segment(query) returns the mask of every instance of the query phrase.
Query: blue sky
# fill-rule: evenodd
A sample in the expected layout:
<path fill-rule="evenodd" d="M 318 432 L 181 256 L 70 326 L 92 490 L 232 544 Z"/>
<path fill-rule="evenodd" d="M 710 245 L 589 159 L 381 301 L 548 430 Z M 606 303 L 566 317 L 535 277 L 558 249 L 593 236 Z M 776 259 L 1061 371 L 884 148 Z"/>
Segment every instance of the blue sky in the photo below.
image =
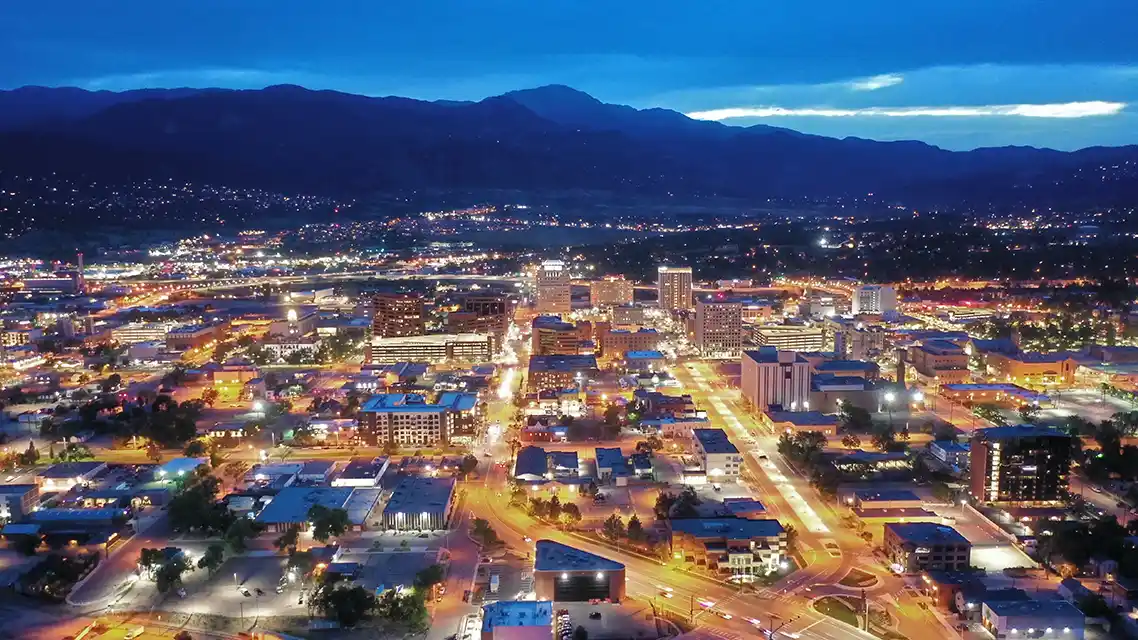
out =
<path fill-rule="evenodd" d="M 510 90 L 555 83 L 571 85 L 608 102 L 669 108 L 733 124 L 766 123 L 824 135 L 923 140 L 952 149 L 1013 144 L 1061 148 L 1138 143 L 1138 0 L 747 0 L 688 2 L 669 0 L 359 0 L 192 0 L 136 1 L 37 0 L 0 5 L 0 89 L 32 84 L 118 90 L 143 87 L 206 86 L 249 88 L 285 83 L 374 95 L 398 95 L 426 99 L 478 99 Z"/>

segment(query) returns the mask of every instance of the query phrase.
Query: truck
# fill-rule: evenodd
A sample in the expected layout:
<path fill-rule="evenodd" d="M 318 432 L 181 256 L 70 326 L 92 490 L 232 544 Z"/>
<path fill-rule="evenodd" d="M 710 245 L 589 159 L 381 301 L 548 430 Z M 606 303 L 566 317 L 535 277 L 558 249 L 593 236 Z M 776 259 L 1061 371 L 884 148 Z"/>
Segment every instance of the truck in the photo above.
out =
<path fill-rule="evenodd" d="M 494 594 L 498 593 L 500 584 L 500 577 L 496 572 L 490 576 L 489 587 L 490 593 Z"/>

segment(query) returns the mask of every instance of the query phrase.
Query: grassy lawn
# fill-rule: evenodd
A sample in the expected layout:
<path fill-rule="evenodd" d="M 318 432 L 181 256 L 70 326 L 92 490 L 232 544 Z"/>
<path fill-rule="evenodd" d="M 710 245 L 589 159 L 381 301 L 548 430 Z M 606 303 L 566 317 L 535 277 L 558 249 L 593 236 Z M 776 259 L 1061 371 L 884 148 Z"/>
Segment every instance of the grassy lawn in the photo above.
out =
<path fill-rule="evenodd" d="M 826 596 L 815 602 L 814 606 L 817 611 L 850 625 L 855 627 L 859 626 L 857 617 L 853 609 L 843 601 L 831 596 Z"/>
<path fill-rule="evenodd" d="M 856 588 L 862 588 L 872 586 L 878 582 L 877 577 L 869 573 L 857 568 L 853 568 L 839 581 L 839 585 Z"/>

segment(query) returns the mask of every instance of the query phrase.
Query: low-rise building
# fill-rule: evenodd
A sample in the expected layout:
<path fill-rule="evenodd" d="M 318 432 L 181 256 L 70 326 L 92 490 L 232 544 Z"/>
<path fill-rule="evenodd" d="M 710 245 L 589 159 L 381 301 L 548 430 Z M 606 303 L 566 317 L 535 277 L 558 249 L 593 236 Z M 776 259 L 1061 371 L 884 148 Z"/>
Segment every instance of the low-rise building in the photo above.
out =
<path fill-rule="evenodd" d="M 553 640 L 553 605 L 551 601 L 500 600 L 483 606 L 482 613 L 481 640 Z"/>
<path fill-rule="evenodd" d="M 432 363 L 451 362 L 486 362 L 491 360 L 495 352 L 496 345 L 493 334 L 432 334 L 426 335 L 385 338 L 373 337 L 369 349 L 369 362 L 379 364 L 409 361 L 420 361 Z"/>
<path fill-rule="evenodd" d="M 618 486 L 627 485 L 628 479 L 631 475 L 626 459 L 620 448 L 604 448 L 598 447 L 595 451 L 595 457 L 597 469 L 597 476 L 599 480 L 611 480 Z"/>
<path fill-rule="evenodd" d="M 107 463 L 98 461 L 86 461 L 84 462 L 71 462 L 55 464 L 37 473 L 36 482 L 42 492 L 53 492 L 68 491 L 74 486 L 86 484 L 107 468 Z"/>
<path fill-rule="evenodd" d="M 779 350 L 800 352 L 821 351 L 824 347 L 825 338 L 824 332 L 821 328 L 787 325 L 753 325 L 752 330 L 752 341 L 759 346 L 775 347 Z"/>
<path fill-rule="evenodd" d="M 700 459 L 707 476 L 707 481 L 715 483 L 732 483 L 737 482 L 742 467 L 743 459 L 738 449 L 730 440 L 723 429 L 698 429 L 693 431 L 693 446 L 695 453 Z"/>
<path fill-rule="evenodd" d="M 352 458 L 343 470 L 330 484 L 334 487 L 373 487 L 379 485 L 381 479 L 388 467 L 390 461 L 385 457 L 370 458 Z"/>
<path fill-rule="evenodd" d="M 794 434 L 805 432 L 811 432 L 820 433 L 826 436 L 834 436 L 837 432 L 839 418 L 835 415 L 827 415 L 817 411 L 780 411 L 768 410 L 760 413 L 760 422 L 764 424 L 777 434 L 782 433 Z"/>
<path fill-rule="evenodd" d="M 428 403 L 422 395 L 414 394 L 393 393 L 372 395 L 360 408 L 358 415 L 360 432 L 363 437 L 378 444 L 419 445 L 428 446 L 448 443 L 456 423 L 466 421 L 462 409 L 465 405 L 455 400 L 449 405 Z M 455 406 L 459 407 L 458 411 L 453 410 Z"/>
<path fill-rule="evenodd" d="M 985 629 L 997 638 L 1028 638 L 1046 640 L 1052 639 L 1063 640 L 1082 640 L 1085 636 L 1086 616 L 1074 605 L 1063 600 L 990 601 L 985 600 L 982 605 L 981 621 Z"/>
<path fill-rule="evenodd" d="M 384 508 L 382 517 L 383 525 L 386 530 L 402 531 L 419 530 L 443 530 L 447 528 L 452 510 L 455 481 L 454 477 L 444 478 L 434 478 L 411 476 L 403 479 L 397 487 Z"/>
<path fill-rule="evenodd" d="M 787 542 L 785 528 L 775 519 L 718 518 L 669 519 L 673 557 L 704 566 L 725 576 L 756 575 L 765 575 L 780 570 L 787 554 Z"/>
<path fill-rule="evenodd" d="M 282 533 L 293 527 L 297 527 L 304 531 L 308 530 L 310 521 L 308 514 L 313 506 L 320 505 L 329 509 L 343 509 L 351 496 L 354 489 L 346 487 L 305 487 L 291 486 L 280 491 L 261 511 L 255 519 L 271 532 Z"/>
<path fill-rule="evenodd" d="M 970 443 L 961 443 L 950 440 L 934 441 L 929 444 L 929 452 L 935 458 L 959 470 L 963 470 L 969 468 L 970 447 Z"/>
<path fill-rule="evenodd" d="M 7 522 L 21 520 L 30 513 L 38 502 L 39 496 L 39 487 L 35 484 L 16 484 L 12 485 L 0 485 L 0 521 Z"/>
<path fill-rule="evenodd" d="M 590 379 L 597 375 L 598 369 L 596 357 L 592 355 L 578 355 L 574 356 L 531 356 L 528 364 L 527 387 L 530 391 L 539 391 L 545 389 L 564 389 L 583 386 Z"/>
<path fill-rule="evenodd" d="M 656 351 L 663 340 L 663 336 L 654 329 L 640 328 L 633 330 L 621 328 L 605 328 L 600 331 L 599 340 L 600 353 L 608 360 L 618 360 L 625 357 L 628 352 Z"/>
<path fill-rule="evenodd" d="M 624 364 L 626 369 L 630 371 L 647 372 L 656 372 L 664 370 L 667 361 L 661 351 L 649 350 L 647 351 L 626 351 L 624 355 Z"/>
<path fill-rule="evenodd" d="M 985 356 L 985 363 L 989 375 L 1013 384 L 1044 386 L 1049 385 L 1068 385 L 1073 384 L 1077 363 L 1067 352 L 1051 353 L 1028 352 L 1013 354 L 993 352 Z"/>
<path fill-rule="evenodd" d="M 885 523 L 883 544 L 886 556 L 894 563 L 894 568 L 907 573 L 917 573 L 928 570 L 964 570 L 970 567 L 971 543 L 962 535 L 950 526 L 924 522 L 913 522 L 909 523 Z"/>
<path fill-rule="evenodd" d="M 908 349 L 908 359 L 912 364 L 915 371 L 926 379 L 940 383 L 964 383 L 970 378 L 969 365 L 969 356 L 962 347 L 952 342 L 940 340 L 929 340 L 918 346 L 913 346 Z"/>
<path fill-rule="evenodd" d="M 538 540 L 535 546 L 534 579 L 534 589 L 539 600 L 549 600 L 561 602 L 586 602 L 592 600 L 610 600 L 617 603 L 625 598 L 626 567 L 621 563 L 550 540 Z"/>

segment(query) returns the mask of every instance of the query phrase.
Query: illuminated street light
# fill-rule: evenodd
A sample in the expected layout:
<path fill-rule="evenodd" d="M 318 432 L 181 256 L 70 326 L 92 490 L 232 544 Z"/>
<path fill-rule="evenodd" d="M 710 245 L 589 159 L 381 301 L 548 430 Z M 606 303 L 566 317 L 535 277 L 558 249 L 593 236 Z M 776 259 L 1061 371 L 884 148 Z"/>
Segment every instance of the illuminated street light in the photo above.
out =
<path fill-rule="evenodd" d="M 884 398 L 885 402 L 890 404 L 894 402 L 896 398 L 895 394 L 891 391 L 884 394 Z"/>

